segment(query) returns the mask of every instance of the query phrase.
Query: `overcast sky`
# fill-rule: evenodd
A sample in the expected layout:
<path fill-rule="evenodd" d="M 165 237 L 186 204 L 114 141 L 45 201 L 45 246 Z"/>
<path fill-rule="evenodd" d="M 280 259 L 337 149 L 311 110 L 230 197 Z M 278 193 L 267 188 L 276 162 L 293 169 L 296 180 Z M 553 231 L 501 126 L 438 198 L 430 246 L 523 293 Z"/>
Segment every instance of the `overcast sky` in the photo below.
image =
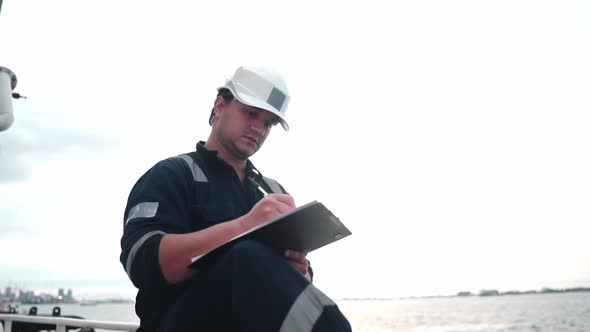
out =
<path fill-rule="evenodd" d="M 284 72 L 293 97 L 287 113 L 291 132 L 275 127 L 262 150 L 252 159 L 260 171 L 282 183 L 300 205 L 316 199 L 327 205 L 354 233 L 350 237 L 310 254 L 318 287 L 333 297 L 378 297 L 445 294 L 493 288 L 503 290 L 554 287 L 590 286 L 590 51 L 590 5 L 584 1 L 252 1 L 246 2 L 18 0 L 5 0 L 0 17 L 0 65 L 12 69 L 18 77 L 17 90 L 29 99 L 13 101 L 15 124 L 0 136 L 0 284 L 43 289 L 74 287 L 74 294 L 92 296 L 119 294 L 131 297 L 135 292 L 118 260 L 123 211 L 131 186 L 156 161 L 192 150 L 197 141 L 206 139 L 210 129 L 207 122 L 217 89 L 240 64 L 268 64 Z"/>

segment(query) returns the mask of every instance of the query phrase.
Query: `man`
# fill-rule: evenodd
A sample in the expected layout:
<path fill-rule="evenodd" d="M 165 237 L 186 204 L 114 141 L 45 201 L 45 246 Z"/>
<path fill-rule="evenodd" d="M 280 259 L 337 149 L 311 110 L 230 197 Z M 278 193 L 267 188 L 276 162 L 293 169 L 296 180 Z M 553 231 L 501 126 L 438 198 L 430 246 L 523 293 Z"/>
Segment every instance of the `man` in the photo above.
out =
<path fill-rule="evenodd" d="M 161 161 L 140 178 L 130 193 L 124 216 L 121 261 L 131 280 L 138 289 L 136 311 L 141 320 L 140 331 L 351 331 L 350 325 L 333 302 L 312 285 L 309 265 L 304 253 L 291 250 L 278 252 L 253 240 L 241 241 L 215 256 L 209 255 L 198 268 L 190 268 L 191 259 L 207 253 L 242 233 L 295 207 L 294 201 L 277 182 L 262 175 L 248 159 L 262 146 L 274 125 L 279 123 L 288 131 L 285 114 L 289 100 L 287 86 L 279 74 L 268 69 L 240 67 L 218 92 L 209 121 L 212 129 L 207 142 L 198 142 L 196 151 Z"/>

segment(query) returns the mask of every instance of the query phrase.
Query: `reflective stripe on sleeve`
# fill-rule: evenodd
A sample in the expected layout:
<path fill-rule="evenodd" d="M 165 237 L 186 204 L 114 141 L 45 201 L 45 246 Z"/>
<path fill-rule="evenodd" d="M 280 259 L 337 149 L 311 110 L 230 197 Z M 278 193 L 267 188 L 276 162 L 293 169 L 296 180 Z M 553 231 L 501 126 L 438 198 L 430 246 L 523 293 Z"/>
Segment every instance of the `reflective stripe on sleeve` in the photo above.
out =
<path fill-rule="evenodd" d="M 202 170 L 201 169 L 190 156 L 186 155 L 180 155 L 176 157 L 183 159 L 188 165 L 192 173 L 195 182 L 207 182 L 208 180 L 206 176 Z"/>
<path fill-rule="evenodd" d="M 130 278 L 131 276 L 131 270 L 132 264 L 136 254 L 143 244 L 151 237 L 159 234 L 166 235 L 166 233 L 162 231 L 152 231 L 145 234 L 135 242 L 130 251 L 127 258 L 125 269 L 125 270 Z"/>
<path fill-rule="evenodd" d="M 284 193 L 281 189 L 278 183 L 274 180 L 270 178 L 264 176 L 262 177 L 265 182 L 270 188 L 273 193 Z"/>
<path fill-rule="evenodd" d="M 132 220 L 138 218 L 151 218 L 155 216 L 157 212 L 159 206 L 159 202 L 143 202 L 136 205 L 130 210 L 127 218 L 125 222 L 125 225 Z"/>
<path fill-rule="evenodd" d="M 311 284 L 309 284 L 301 294 L 300 294 L 291 307 L 281 327 L 280 332 L 297 331 L 312 331 L 313 327 L 323 312 L 325 306 L 336 305 L 333 301 Z"/>

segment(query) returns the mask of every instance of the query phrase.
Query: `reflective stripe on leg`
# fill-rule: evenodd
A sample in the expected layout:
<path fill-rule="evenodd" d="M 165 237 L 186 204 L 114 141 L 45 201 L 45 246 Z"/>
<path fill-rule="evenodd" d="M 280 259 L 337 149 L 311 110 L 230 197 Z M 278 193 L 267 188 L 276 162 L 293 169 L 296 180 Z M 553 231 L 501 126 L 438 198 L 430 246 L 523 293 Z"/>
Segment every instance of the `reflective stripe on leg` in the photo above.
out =
<path fill-rule="evenodd" d="M 336 305 L 333 301 L 312 285 L 310 283 L 301 294 L 300 294 L 291 307 L 281 327 L 280 332 L 299 331 L 312 331 L 314 325 L 322 313 L 325 306 L 332 305 Z"/>

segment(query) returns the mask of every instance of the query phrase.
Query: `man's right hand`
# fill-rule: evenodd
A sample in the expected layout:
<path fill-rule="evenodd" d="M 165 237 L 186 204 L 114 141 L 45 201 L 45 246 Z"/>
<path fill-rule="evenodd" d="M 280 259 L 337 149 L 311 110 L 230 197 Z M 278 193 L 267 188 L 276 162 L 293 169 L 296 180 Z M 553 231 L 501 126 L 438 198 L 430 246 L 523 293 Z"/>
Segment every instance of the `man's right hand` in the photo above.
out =
<path fill-rule="evenodd" d="M 292 196 L 285 194 L 269 194 L 259 201 L 247 214 L 243 216 L 241 223 L 245 231 L 250 230 L 250 229 L 270 220 L 275 217 L 284 213 L 296 207 Z"/>
<path fill-rule="evenodd" d="M 246 214 L 236 219 L 226 222 L 214 225 L 202 230 L 190 233 L 182 234 L 168 234 L 163 237 L 160 243 L 159 252 L 159 259 L 162 272 L 167 281 L 171 283 L 177 283 L 186 280 L 194 275 L 195 271 L 187 267 L 192 258 L 206 253 L 222 245 L 233 238 L 249 230 L 258 225 L 268 221 L 277 216 L 295 208 L 294 200 L 290 195 L 280 194 L 270 194 L 262 199 Z"/>

